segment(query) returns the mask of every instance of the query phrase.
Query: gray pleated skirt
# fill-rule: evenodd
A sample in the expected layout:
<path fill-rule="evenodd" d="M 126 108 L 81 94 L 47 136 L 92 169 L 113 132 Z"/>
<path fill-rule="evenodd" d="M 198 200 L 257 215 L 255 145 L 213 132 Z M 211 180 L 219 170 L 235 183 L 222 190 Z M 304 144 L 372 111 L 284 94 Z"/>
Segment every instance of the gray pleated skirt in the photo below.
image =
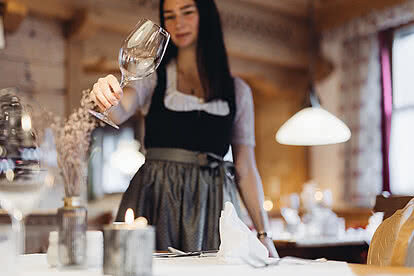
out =
<path fill-rule="evenodd" d="M 190 151 L 178 149 L 153 148 L 148 150 L 146 157 L 146 162 L 135 175 L 123 197 L 118 212 L 116 220 L 123 221 L 126 210 L 131 207 L 137 216 L 143 216 L 147 218 L 150 224 L 156 227 L 156 250 L 167 250 L 167 246 L 171 246 L 184 251 L 213 250 L 218 248 L 220 243 L 219 232 L 219 218 L 225 202 L 230 200 L 239 212 L 239 206 L 237 188 L 235 182 L 233 163 L 225 161 L 213 154 L 202 154 Z"/>

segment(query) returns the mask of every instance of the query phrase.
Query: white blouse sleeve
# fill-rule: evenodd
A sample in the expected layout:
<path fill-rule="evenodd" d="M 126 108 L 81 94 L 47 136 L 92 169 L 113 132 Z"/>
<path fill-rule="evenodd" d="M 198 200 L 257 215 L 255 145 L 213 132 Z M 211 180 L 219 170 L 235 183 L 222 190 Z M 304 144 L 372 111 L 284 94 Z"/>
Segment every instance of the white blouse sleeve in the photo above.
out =
<path fill-rule="evenodd" d="M 254 107 L 252 93 L 250 88 L 243 80 L 239 78 L 235 78 L 235 95 L 236 111 L 233 128 L 232 144 L 242 144 L 254 147 L 255 145 L 254 120 Z"/>
<path fill-rule="evenodd" d="M 143 79 L 132 82 L 130 86 L 135 89 L 136 93 L 135 107 L 134 110 L 140 110 L 143 115 L 145 115 L 148 113 L 151 102 L 152 96 L 156 86 L 157 82 L 157 75 L 158 74 L 154 73 L 149 76 Z"/>

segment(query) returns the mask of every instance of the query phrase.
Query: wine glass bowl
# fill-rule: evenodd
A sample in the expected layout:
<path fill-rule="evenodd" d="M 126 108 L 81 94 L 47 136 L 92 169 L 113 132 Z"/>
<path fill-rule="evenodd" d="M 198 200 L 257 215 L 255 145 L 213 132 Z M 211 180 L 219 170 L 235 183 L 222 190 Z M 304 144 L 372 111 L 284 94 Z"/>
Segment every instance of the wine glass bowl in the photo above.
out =
<path fill-rule="evenodd" d="M 120 84 L 121 88 L 123 88 L 131 81 L 142 79 L 154 73 L 160 64 L 167 48 L 170 37 L 169 33 L 161 27 L 150 20 L 146 19 L 141 19 L 135 26 L 133 30 L 124 41 L 119 52 L 118 60 L 122 77 Z M 101 113 L 90 110 L 90 113 L 97 117 L 99 119 L 116 128 L 120 128 L 109 119 L 107 115 L 112 107 Z"/>
<path fill-rule="evenodd" d="M 51 122 L 47 113 L 33 100 L 26 97 L 15 88 L 7 88 L 0 90 L 0 204 L 3 209 L 7 211 L 10 216 L 12 221 L 12 225 L 16 235 L 16 249 L 18 254 L 24 253 L 24 219 L 37 205 L 46 191 L 54 184 L 54 166 L 58 166 L 53 160 L 53 153 L 54 141 L 52 132 L 49 127 Z"/>
<path fill-rule="evenodd" d="M 169 41 L 170 35 L 161 27 L 149 20 L 143 19 L 137 23 L 134 29 L 125 40 L 122 45 L 119 52 L 119 63 L 122 76 L 121 87 L 125 86 L 127 82 L 144 78 L 155 72 L 155 71 L 161 62 Z"/>

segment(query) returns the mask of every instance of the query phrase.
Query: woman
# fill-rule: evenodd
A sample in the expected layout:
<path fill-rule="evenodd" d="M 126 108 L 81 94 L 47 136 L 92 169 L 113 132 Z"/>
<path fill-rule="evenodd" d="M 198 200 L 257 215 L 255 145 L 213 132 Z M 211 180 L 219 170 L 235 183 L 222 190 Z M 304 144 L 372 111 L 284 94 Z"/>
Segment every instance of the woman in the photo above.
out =
<path fill-rule="evenodd" d="M 254 154 L 254 124 L 253 103 L 250 89 L 241 79 L 231 77 L 218 11 L 213 0 L 160 0 L 160 23 L 171 35 L 171 40 L 162 63 L 155 74 L 122 91 L 116 78 L 111 75 L 101 79 L 94 85 L 91 95 L 102 111 L 114 105 L 109 117 L 117 123 L 122 123 L 139 109 L 145 117 L 145 146 L 147 150 L 146 163 L 136 174 L 122 200 L 117 219 L 122 221 L 126 208 L 133 208 L 137 215 L 147 217 L 150 223 L 156 226 L 157 236 L 157 249 L 164 250 L 170 246 L 186 251 L 217 249 L 219 245 L 219 218 L 224 202 L 230 200 L 237 207 L 237 188 L 258 232 L 258 237 L 268 249 L 271 256 L 278 256 L 272 241 L 267 234 L 269 227 L 267 216 L 262 207 L 263 197 L 262 185 L 256 166 Z M 235 164 L 224 162 L 222 158 L 228 150 L 231 143 Z M 235 166 L 237 186 L 232 173 Z"/>

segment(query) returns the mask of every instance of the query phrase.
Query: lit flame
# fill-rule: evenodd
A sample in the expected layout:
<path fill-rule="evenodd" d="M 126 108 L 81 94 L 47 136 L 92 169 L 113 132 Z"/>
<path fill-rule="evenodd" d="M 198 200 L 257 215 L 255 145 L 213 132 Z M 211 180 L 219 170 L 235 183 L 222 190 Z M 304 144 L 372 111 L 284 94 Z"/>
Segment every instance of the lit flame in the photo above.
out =
<path fill-rule="evenodd" d="M 12 182 L 14 179 L 14 175 L 15 177 L 14 171 L 10 169 L 9 168 L 6 172 L 6 179 L 10 182 Z"/>
<path fill-rule="evenodd" d="M 134 211 L 130 208 L 128 208 L 125 214 L 125 223 L 129 225 L 133 223 L 134 223 Z"/>
<path fill-rule="evenodd" d="M 23 219 L 23 215 L 21 211 L 17 210 L 14 210 L 13 213 L 13 217 L 18 220 L 21 221 Z"/>
<path fill-rule="evenodd" d="M 54 183 L 54 176 L 50 174 L 47 174 L 45 178 L 45 181 L 46 187 L 51 188 L 49 187 L 53 187 Z"/>
<path fill-rule="evenodd" d="M 31 130 L 32 126 L 31 119 L 29 115 L 28 114 L 24 114 L 21 119 L 22 128 L 24 131 L 28 131 Z"/>
<path fill-rule="evenodd" d="M 268 212 L 272 210 L 273 208 L 273 202 L 270 200 L 265 200 L 263 204 L 263 206 L 264 210 Z"/>
<path fill-rule="evenodd" d="M 316 201 L 322 201 L 323 199 L 323 192 L 319 191 L 316 191 L 314 197 Z"/>
<path fill-rule="evenodd" d="M 144 217 L 137 217 L 139 218 L 135 219 L 134 224 L 139 228 L 145 228 L 148 224 L 148 220 Z"/>

